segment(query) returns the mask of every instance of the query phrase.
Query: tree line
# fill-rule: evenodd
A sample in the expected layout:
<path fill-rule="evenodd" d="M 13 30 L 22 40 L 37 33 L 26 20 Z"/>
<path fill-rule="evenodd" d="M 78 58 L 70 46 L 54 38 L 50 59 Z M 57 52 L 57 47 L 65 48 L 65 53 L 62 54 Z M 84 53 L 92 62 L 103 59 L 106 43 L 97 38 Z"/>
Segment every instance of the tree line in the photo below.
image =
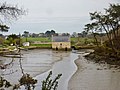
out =
<path fill-rule="evenodd" d="M 92 33 L 97 44 L 98 47 L 100 44 L 99 45 L 98 40 L 96 36 L 96 33 L 100 32 L 101 33 L 105 32 L 106 34 L 107 41 L 110 48 L 113 48 L 111 49 L 115 52 L 119 49 L 120 51 L 120 38 L 119 40 L 120 36 L 120 4 L 110 4 L 109 8 L 108 9 L 104 9 L 104 13 L 98 12 L 97 11 L 92 13 L 90 13 L 90 17 L 91 23 L 86 24 L 85 26 L 85 30 L 86 32 L 90 32 Z"/>

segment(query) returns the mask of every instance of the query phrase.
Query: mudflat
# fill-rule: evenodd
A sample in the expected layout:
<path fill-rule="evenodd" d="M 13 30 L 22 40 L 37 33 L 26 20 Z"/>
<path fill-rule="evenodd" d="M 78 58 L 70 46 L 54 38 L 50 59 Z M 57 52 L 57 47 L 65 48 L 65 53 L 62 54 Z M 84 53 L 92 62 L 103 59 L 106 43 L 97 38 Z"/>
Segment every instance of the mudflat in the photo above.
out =
<path fill-rule="evenodd" d="M 100 65 L 90 61 L 90 62 L 86 60 L 83 56 L 84 56 L 84 54 L 80 54 L 78 59 L 75 62 L 78 68 L 77 69 L 76 73 L 73 75 L 68 84 L 68 90 L 120 90 L 120 70 L 115 68 L 111 68 L 110 70 L 109 65 L 105 64 L 102 64 Z"/>

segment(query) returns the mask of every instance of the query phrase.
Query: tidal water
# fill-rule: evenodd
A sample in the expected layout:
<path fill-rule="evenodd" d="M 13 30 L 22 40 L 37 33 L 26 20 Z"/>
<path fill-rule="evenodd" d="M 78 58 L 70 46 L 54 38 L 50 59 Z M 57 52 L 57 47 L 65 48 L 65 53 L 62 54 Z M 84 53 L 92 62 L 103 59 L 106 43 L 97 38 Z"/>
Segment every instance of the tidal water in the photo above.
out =
<path fill-rule="evenodd" d="M 88 61 L 83 57 L 86 52 L 85 50 L 75 52 L 71 51 L 65 52 L 67 51 L 54 51 L 45 49 L 42 49 L 38 50 L 34 50 L 22 51 L 22 57 L 21 61 L 22 67 L 24 73 L 27 73 L 34 77 L 34 78 L 38 80 L 35 90 L 41 90 L 41 83 L 47 76 L 50 71 L 54 72 L 53 73 L 52 78 L 53 80 L 58 74 L 62 74 L 62 76 L 59 80 L 58 90 L 120 90 L 120 69 L 114 68 L 109 68 L 109 65 L 105 64 L 97 64 L 93 62 L 89 61 Z M 8 65 L 7 68 L 8 69 L 0 69 L 0 75 L 1 75 L 13 84 L 17 84 L 18 82 L 18 81 L 22 75 L 21 67 L 19 58 L 11 59 L 11 58 L 0 57 L 0 65 L 10 63 L 12 64 Z M 20 90 L 25 90 L 23 86 L 22 86 Z M 13 90 L 11 89 L 5 89 L 8 90 Z M 13 59 L 13 62 L 11 63 L 11 62 Z"/>
<path fill-rule="evenodd" d="M 41 50 L 36 50 L 22 51 L 22 60 L 21 60 L 23 72 L 29 74 L 38 80 L 38 84 L 36 86 L 35 90 L 40 90 L 41 86 L 41 82 L 46 78 L 50 70 L 53 72 L 53 78 L 55 78 L 57 74 L 62 74 L 62 76 L 59 81 L 59 85 L 58 90 L 67 90 L 67 88 L 68 82 L 71 77 L 77 69 L 77 68 L 74 62 L 78 57 L 78 55 L 69 51 L 68 52 L 64 51 L 55 51 L 43 49 Z M 22 75 L 22 72 L 20 66 L 19 58 L 15 58 L 12 64 L 13 65 L 7 66 L 9 67 L 5 70 L 1 70 L 1 75 L 5 77 L 6 79 L 10 81 L 14 84 L 18 83 L 18 81 Z M 12 59 L 10 58 L 3 58 L 4 64 L 7 63 L 11 62 Z M 25 90 L 23 88 L 23 86 L 21 90 Z"/>

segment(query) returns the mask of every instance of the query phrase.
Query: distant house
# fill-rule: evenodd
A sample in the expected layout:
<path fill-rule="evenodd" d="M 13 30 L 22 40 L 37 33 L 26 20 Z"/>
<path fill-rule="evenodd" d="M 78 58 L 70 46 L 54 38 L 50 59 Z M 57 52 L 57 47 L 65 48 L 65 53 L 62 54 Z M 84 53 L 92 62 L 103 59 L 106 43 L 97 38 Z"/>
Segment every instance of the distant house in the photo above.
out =
<path fill-rule="evenodd" d="M 23 46 L 30 46 L 30 43 L 29 42 L 25 42 L 24 41 Z"/>
<path fill-rule="evenodd" d="M 39 33 L 39 35 L 37 36 L 41 37 L 45 37 L 45 34 L 43 33 Z"/>
<path fill-rule="evenodd" d="M 70 36 L 52 36 L 52 49 L 59 50 L 66 50 L 66 51 L 71 49 Z"/>

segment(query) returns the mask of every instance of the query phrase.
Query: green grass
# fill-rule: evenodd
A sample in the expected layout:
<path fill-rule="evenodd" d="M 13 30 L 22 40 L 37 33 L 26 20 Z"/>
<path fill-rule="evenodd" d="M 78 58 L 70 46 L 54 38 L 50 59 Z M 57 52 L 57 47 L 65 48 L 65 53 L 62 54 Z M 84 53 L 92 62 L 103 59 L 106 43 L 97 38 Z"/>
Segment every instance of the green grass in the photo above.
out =
<path fill-rule="evenodd" d="M 74 37 L 76 38 L 71 38 L 71 45 L 73 46 L 77 46 L 75 45 L 79 46 L 83 46 L 89 44 L 94 41 L 93 39 L 89 38 L 82 38 Z M 28 37 L 27 40 L 28 41 L 32 43 L 32 42 L 36 41 L 47 42 L 51 42 L 51 38 L 45 37 L 38 37 L 32 38 L 34 37 Z M 42 47 L 51 47 L 51 45 L 49 44 L 31 44 L 31 46 Z M 26 40 L 26 38 L 22 38 L 22 42 L 25 42 Z"/>
<path fill-rule="evenodd" d="M 32 38 L 34 37 L 28 37 L 27 40 L 28 41 L 30 42 L 30 46 L 28 47 L 23 47 L 26 48 L 51 48 L 52 46 L 50 42 L 51 42 L 51 38 L 45 37 L 38 37 Z M 71 45 L 76 47 L 79 48 L 85 48 L 87 47 L 83 47 L 81 46 L 86 46 L 89 47 L 87 45 L 95 40 L 88 38 L 71 38 Z M 8 46 L 2 45 L 0 45 L 0 48 L 4 48 L 15 49 L 12 47 L 8 47 L 9 45 Z M 36 44 L 32 43 L 35 41 L 40 41 L 44 43 Z M 26 40 L 26 38 L 20 38 L 23 40 L 20 42 L 25 42 Z"/>
<path fill-rule="evenodd" d="M 51 38 L 45 37 L 38 37 L 32 38 L 34 37 L 29 37 L 28 36 L 27 41 L 36 41 L 47 42 L 51 42 Z M 84 42 L 85 38 L 78 38 L 74 37 L 76 38 L 71 38 L 71 41 L 78 42 L 79 41 Z M 23 43 L 25 40 L 26 42 L 26 38 L 22 38 Z M 87 38 L 89 41 L 93 39 L 91 39 Z"/>
<path fill-rule="evenodd" d="M 46 37 L 38 37 L 32 38 L 34 37 L 29 37 L 28 36 L 27 41 L 32 42 L 36 41 L 47 42 L 51 42 L 51 39 Z M 26 40 L 26 38 L 22 38 L 22 41 L 25 42 Z"/>
<path fill-rule="evenodd" d="M 31 46 L 42 47 L 51 47 L 53 45 L 49 44 L 31 44 Z"/>
<path fill-rule="evenodd" d="M 86 45 L 95 41 L 91 38 L 71 38 L 71 44 L 74 45 L 78 44 L 79 45 Z"/>
<path fill-rule="evenodd" d="M 71 41 L 77 42 L 78 40 L 78 38 L 74 37 L 73 38 L 72 36 Z"/>
<path fill-rule="evenodd" d="M 52 46 L 52 44 L 31 44 L 32 47 L 44 49 L 50 49 Z"/>
<path fill-rule="evenodd" d="M 23 48 L 26 49 L 24 48 L 29 49 L 51 49 L 52 45 L 50 44 L 32 44 L 29 46 L 25 46 L 21 47 Z"/>

